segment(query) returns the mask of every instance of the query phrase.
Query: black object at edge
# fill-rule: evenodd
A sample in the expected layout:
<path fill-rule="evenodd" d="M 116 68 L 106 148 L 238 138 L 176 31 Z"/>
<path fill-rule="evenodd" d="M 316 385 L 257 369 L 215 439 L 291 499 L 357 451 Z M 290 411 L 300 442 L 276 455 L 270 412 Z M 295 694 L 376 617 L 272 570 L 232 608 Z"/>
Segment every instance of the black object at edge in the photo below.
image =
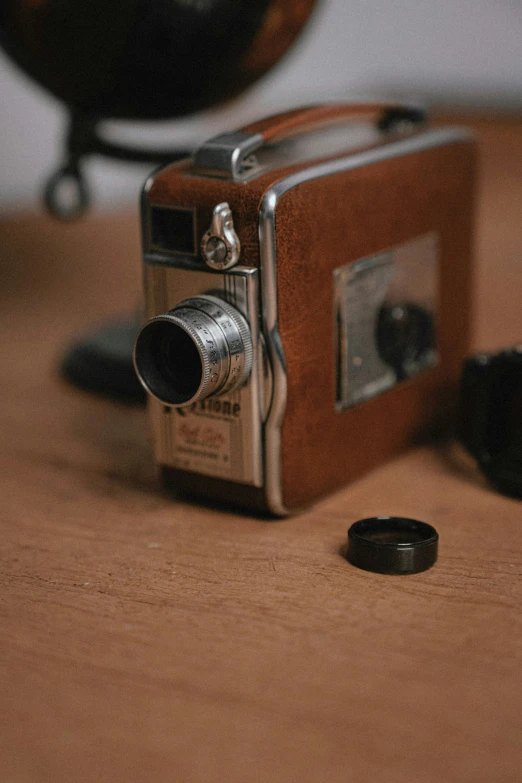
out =
<path fill-rule="evenodd" d="M 463 364 L 461 380 L 457 437 L 462 444 L 477 461 L 480 468 L 492 484 L 503 494 L 522 499 L 522 431 L 519 423 L 522 412 L 522 345 L 493 354 L 482 353 L 467 358 Z M 513 402 L 517 403 L 518 391 L 518 415 L 513 408 Z M 518 416 L 518 425 L 513 420 L 513 416 Z"/>

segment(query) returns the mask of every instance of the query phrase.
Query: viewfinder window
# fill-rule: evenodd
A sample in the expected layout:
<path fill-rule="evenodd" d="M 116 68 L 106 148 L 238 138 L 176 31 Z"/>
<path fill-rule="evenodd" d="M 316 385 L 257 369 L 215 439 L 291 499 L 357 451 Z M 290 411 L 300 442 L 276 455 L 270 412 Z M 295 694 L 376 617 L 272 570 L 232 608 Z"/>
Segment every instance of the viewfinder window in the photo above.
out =
<path fill-rule="evenodd" d="M 195 213 L 194 209 L 178 208 L 168 208 L 156 206 L 151 208 L 150 214 L 151 226 L 151 243 L 154 248 L 169 253 L 196 255 L 195 231 Z"/>

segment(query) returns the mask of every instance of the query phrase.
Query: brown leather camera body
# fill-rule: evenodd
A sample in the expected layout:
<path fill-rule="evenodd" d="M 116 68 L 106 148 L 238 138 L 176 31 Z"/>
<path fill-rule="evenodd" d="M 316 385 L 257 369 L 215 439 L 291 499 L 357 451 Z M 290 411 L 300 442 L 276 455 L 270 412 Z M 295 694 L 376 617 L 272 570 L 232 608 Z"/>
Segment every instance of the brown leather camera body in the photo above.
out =
<path fill-rule="evenodd" d="M 228 202 L 241 248 L 239 265 L 259 269 L 259 319 L 271 367 L 273 388 L 262 422 L 262 481 L 257 486 L 187 470 L 177 465 L 163 465 L 165 479 L 178 489 L 207 499 L 224 501 L 240 507 L 283 515 L 303 508 L 344 485 L 415 443 L 423 434 L 441 428 L 454 414 L 461 361 L 469 349 L 472 282 L 472 236 L 476 159 L 474 142 L 464 129 L 434 129 L 412 122 L 396 124 L 357 143 L 351 142 L 329 154 L 319 153 L 300 160 L 280 160 L 298 136 L 348 131 L 360 118 L 393 116 L 394 107 L 378 106 L 325 106 L 291 112 L 268 119 L 242 130 L 237 137 L 245 150 L 244 138 L 258 137 L 257 148 L 277 149 L 280 161 L 248 175 L 251 159 L 246 160 L 247 176 L 232 176 L 206 169 L 198 157 L 168 166 L 149 180 L 144 193 L 144 245 L 150 249 L 150 210 L 155 207 L 194 210 L 196 241 L 205 233 L 217 204 Z M 363 260 L 379 258 L 392 249 L 405 247 L 420 238 L 431 238 L 436 254 L 434 291 L 436 359 L 421 371 L 353 404 L 339 405 L 339 338 L 336 317 L 336 274 Z M 356 304 L 357 286 L 349 282 L 347 300 Z M 196 247 L 193 264 L 203 264 Z M 366 303 L 361 305 L 361 318 L 370 310 Z M 355 366 L 363 360 L 350 355 Z"/>

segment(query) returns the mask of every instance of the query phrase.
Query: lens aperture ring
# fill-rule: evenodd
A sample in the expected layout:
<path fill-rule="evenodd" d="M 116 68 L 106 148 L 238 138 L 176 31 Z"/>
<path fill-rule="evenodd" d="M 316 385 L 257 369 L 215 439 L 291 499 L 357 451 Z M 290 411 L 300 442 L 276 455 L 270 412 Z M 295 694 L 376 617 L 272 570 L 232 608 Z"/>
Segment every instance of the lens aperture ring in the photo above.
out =
<path fill-rule="evenodd" d="M 184 306 L 193 307 L 206 313 L 217 323 L 225 336 L 229 351 L 230 363 L 228 376 L 223 386 L 220 390 L 221 394 L 241 386 L 247 379 L 251 373 L 253 351 L 250 331 L 246 321 L 236 308 L 218 297 L 210 295 L 206 295 L 186 300 L 181 304 Z"/>

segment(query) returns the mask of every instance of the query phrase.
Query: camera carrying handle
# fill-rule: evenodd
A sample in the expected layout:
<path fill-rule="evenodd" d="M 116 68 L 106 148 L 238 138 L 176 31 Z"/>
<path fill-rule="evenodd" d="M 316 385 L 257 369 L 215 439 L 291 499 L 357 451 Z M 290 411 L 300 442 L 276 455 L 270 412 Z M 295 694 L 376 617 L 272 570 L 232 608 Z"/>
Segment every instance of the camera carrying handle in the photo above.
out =
<path fill-rule="evenodd" d="M 260 133 L 263 137 L 263 142 L 266 143 L 292 135 L 307 132 L 317 126 L 347 119 L 358 118 L 374 119 L 381 130 L 389 130 L 399 122 L 418 123 L 425 121 L 425 111 L 417 105 L 399 104 L 395 102 L 381 102 L 315 105 L 303 107 L 269 117 L 249 125 L 242 129 L 244 133 Z"/>
<path fill-rule="evenodd" d="M 287 137 L 305 133 L 318 127 L 347 119 L 364 118 L 373 119 L 380 130 L 387 133 L 405 125 L 409 126 L 421 124 L 426 120 L 426 111 L 417 104 L 380 101 L 343 104 L 327 104 L 308 106 L 275 115 L 253 123 L 236 132 L 221 134 L 211 139 L 201 146 L 195 157 L 195 173 L 204 175 L 236 180 L 242 180 L 255 164 L 251 157 L 265 145 Z"/>

